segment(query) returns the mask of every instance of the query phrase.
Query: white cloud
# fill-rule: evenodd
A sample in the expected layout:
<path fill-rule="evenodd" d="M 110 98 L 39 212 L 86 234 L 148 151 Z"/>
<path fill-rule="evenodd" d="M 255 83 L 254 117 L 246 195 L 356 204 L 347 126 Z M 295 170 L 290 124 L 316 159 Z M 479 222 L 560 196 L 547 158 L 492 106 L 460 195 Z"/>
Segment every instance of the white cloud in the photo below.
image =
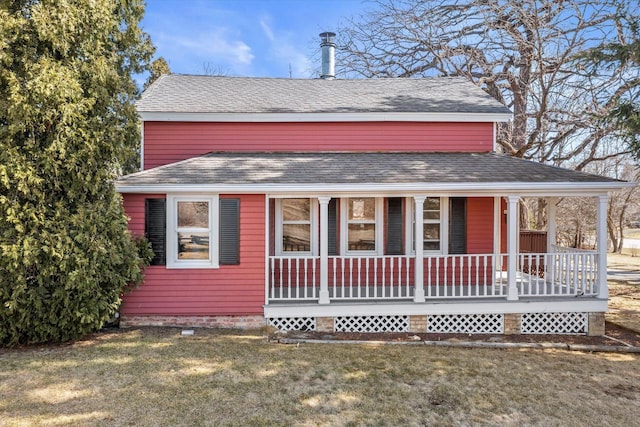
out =
<path fill-rule="evenodd" d="M 269 16 L 265 16 L 260 19 L 259 23 L 268 43 L 267 50 L 263 54 L 268 55 L 268 62 L 277 64 L 275 68 L 281 71 L 277 74 L 282 77 L 289 76 L 289 70 L 290 68 L 292 77 L 309 77 L 312 72 L 312 65 L 304 51 L 299 45 L 300 41 L 293 33 L 285 31 L 278 31 L 272 24 Z"/>
<path fill-rule="evenodd" d="M 270 23 L 271 19 L 268 17 L 264 17 L 260 19 L 260 25 L 268 39 L 273 42 L 275 40 L 275 36 L 271 27 Z"/>
<path fill-rule="evenodd" d="M 271 48 L 274 57 L 278 60 L 285 63 L 285 65 L 291 66 L 292 77 L 298 77 L 296 78 L 305 77 L 303 78 L 309 77 L 313 67 L 311 62 L 307 56 L 295 46 L 286 40 L 279 40 L 276 38 Z"/>
<path fill-rule="evenodd" d="M 250 46 L 243 41 L 230 36 L 228 31 L 222 26 L 208 31 L 197 33 L 191 36 L 163 33 L 159 39 L 157 34 L 155 40 L 163 54 L 170 58 L 187 57 L 203 62 L 196 64 L 189 64 L 190 68 L 196 68 L 185 72 L 201 72 L 202 63 L 208 63 L 217 67 L 228 68 L 235 72 L 244 70 L 251 65 L 255 57 Z M 175 72 L 184 72 L 179 69 Z"/>

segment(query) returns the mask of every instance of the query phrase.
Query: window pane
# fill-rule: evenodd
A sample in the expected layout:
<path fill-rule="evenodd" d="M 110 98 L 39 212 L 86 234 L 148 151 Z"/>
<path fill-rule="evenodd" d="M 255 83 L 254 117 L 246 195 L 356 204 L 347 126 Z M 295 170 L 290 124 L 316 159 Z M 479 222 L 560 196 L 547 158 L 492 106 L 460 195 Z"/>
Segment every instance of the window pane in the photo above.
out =
<path fill-rule="evenodd" d="M 440 220 L 440 198 L 427 198 L 424 203 L 423 214 L 423 220 Z"/>
<path fill-rule="evenodd" d="M 440 250 L 440 224 L 424 224 L 424 231 L 423 250 Z"/>
<path fill-rule="evenodd" d="M 440 238 L 440 225 L 438 224 L 424 224 L 424 239 L 427 240 L 439 240 Z"/>
<path fill-rule="evenodd" d="M 437 198 L 429 197 L 425 199 L 424 206 L 424 210 L 435 210 L 439 211 L 440 209 L 440 198 Z"/>
<path fill-rule="evenodd" d="M 304 224 L 283 224 L 283 252 L 296 252 L 301 251 L 308 252 L 311 250 L 310 245 L 310 225 Z"/>
<path fill-rule="evenodd" d="M 348 220 L 360 220 L 375 221 L 375 198 L 359 198 L 355 199 L 349 199 L 349 213 Z"/>
<path fill-rule="evenodd" d="M 178 202 L 178 227 L 186 227 L 209 228 L 209 206 L 208 202 Z"/>
<path fill-rule="evenodd" d="M 195 259 L 199 260 L 204 259 L 209 259 L 209 233 L 178 233 L 178 259 Z"/>
<path fill-rule="evenodd" d="M 375 251 L 375 224 L 349 224 L 348 229 L 348 250 L 360 250 Z"/>
<path fill-rule="evenodd" d="M 283 219 L 285 221 L 310 221 L 310 199 L 282 199 Z"/>
<path fill-rule="evenodd" d="M 424 244 L 423 249 L 426 250 L 440 250 L 440 242 L 438 241 L 431 242 L 425 241 Z"/>

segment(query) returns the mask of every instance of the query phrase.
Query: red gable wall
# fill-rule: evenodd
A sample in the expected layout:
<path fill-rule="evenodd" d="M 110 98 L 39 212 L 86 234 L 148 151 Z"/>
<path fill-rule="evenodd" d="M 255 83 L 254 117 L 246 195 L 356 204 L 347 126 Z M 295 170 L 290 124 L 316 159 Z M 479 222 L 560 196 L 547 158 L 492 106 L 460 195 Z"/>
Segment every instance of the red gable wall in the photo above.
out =
<path fill-rule="evenodd" d="M 214 151 L 377 151 L 488 152 L 493 150 L 493 123 L 409 122 L 315 123 L 220 123 L 198 122 L 144 122 L 144 168 L 148 169 L 182 160 Z"/>

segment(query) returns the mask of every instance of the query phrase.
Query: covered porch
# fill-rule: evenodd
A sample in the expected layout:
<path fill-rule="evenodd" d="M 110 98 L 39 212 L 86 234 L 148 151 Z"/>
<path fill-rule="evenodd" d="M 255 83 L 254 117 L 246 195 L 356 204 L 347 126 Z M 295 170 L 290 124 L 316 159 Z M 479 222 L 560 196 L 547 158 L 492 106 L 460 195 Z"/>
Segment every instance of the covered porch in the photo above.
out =
<path fill-rule="evenodd" d="M 405 198 L 410 215 L 405 217 L 404 226 L 395 228 L 382 221 L 377 237 L 385 241 L 391 239 L 388 231 L 402 233 L 408 229 L 412 241 L 403 245 L 404 254 L 387 254 L 383 251 L 367 254 L 359 250 L 351 250 L 350 241 L 345 242 L 336 255 L 335 242 L 329 245 L 330 235 L 336 228 L 329 223 L 331 196 L 318 196 L 309 206 L 317 206 L 319 220 L 317 224 L 310 220 L 310 227 L 318 230 L 317 254 L 311 250 L 315 239 L 310 237 L 304 247 L 307 251 L 283 250 L 284 245 L 274 239 L 291 239 L 281 233 L 282 225 L 277 225 L 280 218 L 268 219 L 269 240 L 265 284 L 265 307 L 313 303 L 323 305 L 368 302 L 372 303 L 400 301 L 416 303 L 474 301 L 486 300 L 507 302 L 556 299 L 564 299 L 573 303 L 580 297 L 607 301 L 606 264 L 607 239 L 606 232 L 607 194 L 591 196 L 597 207 L 597 237 L 596 250 L 586 250 L 556 246 L 556 205 L 559 196 L 547 197 L 547 209 L 546 252 L 528 252 L 520 249 L 519 203 L 521 195 L 493 196 L 477 196 L 481 199 L 490 199 L 491 222 L 475 226 L 490 228 L 490 242 L 484 242 L 494 250 L 479 253 L 470 247 L 463 253 L 449 253 L 453 243 L 441 234 L 452 234 L 454 226 L 447 210 L 442 208 L 443 217 L 438 224 L 439 251 L 432 250 L 434 234 L 424 229 L 434 222 L 426 220 L 425 195 L 414 195 Z M 487 213 L 469 213 L 468 221 L 476 221 L 473 215 L 487 219 Z M 425 243 L 415 246 L 416 241 Z M 446 195 L 439 200 L 448 200 Z"/>

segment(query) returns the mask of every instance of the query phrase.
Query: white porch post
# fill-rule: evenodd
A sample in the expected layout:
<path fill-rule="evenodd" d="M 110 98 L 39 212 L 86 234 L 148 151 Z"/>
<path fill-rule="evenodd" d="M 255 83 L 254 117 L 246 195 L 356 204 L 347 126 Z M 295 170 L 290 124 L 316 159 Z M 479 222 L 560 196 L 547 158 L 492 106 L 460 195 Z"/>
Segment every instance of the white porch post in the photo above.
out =
<path fill-rule="evenodd" d="M 271 268 L 270 259 L 270 241 L 274 238 L 270 233 L 270 199 L 268 193 L 265 196 L 265 237 L 266 235 L 264 248 L 265 254 L 265 264 L 266 268 L 264 269 L 265 279 L 265 305 L 269 305 L 270 289 L 270 272 Z"/>
<path fill-rule="evenodd" d="M 319 304 L 330 304 L 328 286 L 328 204 L 332 197 L 324 196 L 319 196 L 318 200 L 320 207 L 320 281 Z"/>
<path fill-rule="evenodd" d="M 502 271 L 502 257 L 500 256 L 501 252 L 501 233 L 502 211 L 502 198 L 499 196 L 495 196 L 494 199 L 494 243 L 493 247 L 494 257 L 494 262 L 493 266 L 494 270 L 494 275 L 497 270 Z"/>
<path fill-rule="evenodd" d="M 546 199 L 547 207 L 547 253 L 553 252 L 553 247 L 556 243 L 556 233 L 557 235 L 556 220 L 558 197 L 550 197 Z"/>
<path fill-rule="evenodd" d="M 414 211 L 415 229 L 415 266 L 414 270 L 415 274 L 414 302 L 418 303 L 425 302 L 424 281 L 424 247 L 423 243 L 424 237 L 423 227 L 424 229 L 423 211 L 423 207 L 426 196 L 420 195 L 414 196 L 415 207 Z"/>
<path fill-rule="evenodd" d="M 507 300 L 518 300 L 518 293 L 516 280 L 517 268 L 517 262 L 518 230 L 518 224 L 519 220 L 518 215 L 518 206 L 520 197 L 511 195 L 507 197 L 508 204 L 507 219 L 508 220 L 507 227 L 508 232 L 507 241 L 507 250 L 508 256 L 507 275 L 508 281 Z"/>
<path fill-rule="evenodd" d="M 597 263 L 598 271 L 598 284 L 599 288 L 598 295 L 599 299 L 608 299 L 609 294 L 608 290 L 607 275 L 607 251 L 608 247 L 607 226 L 607 215 L 609 195 L 598 195 L 597 222 L 597 245 L 598 259 Z"/>

